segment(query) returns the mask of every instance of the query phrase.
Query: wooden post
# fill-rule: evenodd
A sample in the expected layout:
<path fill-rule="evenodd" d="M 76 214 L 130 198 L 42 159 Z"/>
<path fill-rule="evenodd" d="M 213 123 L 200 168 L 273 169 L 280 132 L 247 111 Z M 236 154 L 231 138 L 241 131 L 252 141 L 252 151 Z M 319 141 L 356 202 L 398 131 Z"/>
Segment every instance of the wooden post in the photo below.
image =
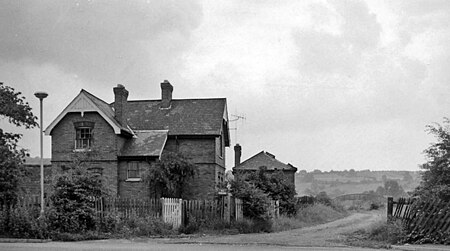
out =
<path fill-rule="evenodd" d="M 387 200 L 387 222 L 388 220 L 389 222 L 392 217 L 393 213 L 393 203 L 394 205 L 393 197 L 388 197 Z"/>
<path fill-rule="evenodd" d="M 223 218 L 226 223 L 230 223 L 230 212 L 231 208 L 230 207 L 231 201 L 231 197 L 229 194 L 223 198 L 223 205 L 224 211 Z"/>

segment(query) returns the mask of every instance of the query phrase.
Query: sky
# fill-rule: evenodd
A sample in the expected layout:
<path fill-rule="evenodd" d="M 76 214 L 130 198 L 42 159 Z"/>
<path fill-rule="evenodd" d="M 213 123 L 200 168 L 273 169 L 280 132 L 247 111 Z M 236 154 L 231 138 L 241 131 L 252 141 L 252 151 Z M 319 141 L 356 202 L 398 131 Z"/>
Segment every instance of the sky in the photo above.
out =
<path fill-rule="evenodd" d="M 229 0 L 181 1 L 137 0 L 129 1 L 107 0 L 98 1 L 0 0 L 0 81 L 22 93 L 34 110 L 34 115 L 39 116 L 39 100 L 32 95 L 37 91 L 45 91 L 50 95 L 44 101 L 43 123 L 46 128 L 83 88 L 107 102 L 113 102 L 113 87 L 122 83 L 130 93 L 129 100 L 161 98 L 160 83 L 168 79 L 174 87 L 173 98 L 198 98 L 227 97 L 229 121 L 241 116 L 245 118 L 231 122 L 231 146 L 227 151 L 227 170 L 234 165 L 233 145 L 239 143 L 242 147 L 242 161 L 263 150 L 274 154 L 280 161 L 293 164 L 300 170 L 417 170 L 425 160 L 423 152 L 435 139 L 425 131 L 427 125 L 450 117 L 450 1 L 443 0 L 305 1 Z M 30 150 L 31 156 L 39 156 L 39 129 L 26 130 L 9 125 L 6 118 L 0 118 L 0 126 L 8 131 L 24 133 L 20 145 Z M 44 136 L 44 157 L 51 157 L 51 136 Z"/>

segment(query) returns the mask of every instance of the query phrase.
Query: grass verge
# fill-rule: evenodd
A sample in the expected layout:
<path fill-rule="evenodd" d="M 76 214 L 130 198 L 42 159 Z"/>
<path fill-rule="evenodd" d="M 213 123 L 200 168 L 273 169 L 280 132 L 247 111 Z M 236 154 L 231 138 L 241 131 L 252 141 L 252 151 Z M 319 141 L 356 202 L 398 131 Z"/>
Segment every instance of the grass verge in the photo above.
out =
<path fill-rule="evenodd" d="M 402 224 L 400 220 L 394 221 L 389 223 L 385 220 L 374 223 L 366 229 L 360 229 L 352 233 L 349 233 L 345 242 L 347 245 L 360 247 L 373 248 L 390 248 L 394 244 L 398 244 L 402 243 L 406 235 Z"/>

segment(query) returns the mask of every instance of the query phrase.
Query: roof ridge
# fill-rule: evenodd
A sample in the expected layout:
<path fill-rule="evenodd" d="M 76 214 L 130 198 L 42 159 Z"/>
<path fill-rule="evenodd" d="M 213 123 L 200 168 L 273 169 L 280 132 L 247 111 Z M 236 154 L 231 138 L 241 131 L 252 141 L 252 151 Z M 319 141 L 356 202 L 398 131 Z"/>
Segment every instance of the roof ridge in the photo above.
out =
<path fill-rule="evenodd" d="M 172 99 L 172 101 L 180 101 L 197 100 L 226 100 L 226 98 L 187 98 L 185 99 Z M 142 100 L 127 100 L 127 102 L 152 102 L 161 101 L 161 99 L 146 99 Z M 111 104 L 114 103 L 113 101 Z"/>
<path fill-rule="evenodd" d="M 109 104 L 103 100 L 101 99 L 89 92 L 84 89 L 81 89 L 80 93 L 83 92 L 84 92 L 89 95 L 98 100 L 109 106 L 111 104 Z"/>

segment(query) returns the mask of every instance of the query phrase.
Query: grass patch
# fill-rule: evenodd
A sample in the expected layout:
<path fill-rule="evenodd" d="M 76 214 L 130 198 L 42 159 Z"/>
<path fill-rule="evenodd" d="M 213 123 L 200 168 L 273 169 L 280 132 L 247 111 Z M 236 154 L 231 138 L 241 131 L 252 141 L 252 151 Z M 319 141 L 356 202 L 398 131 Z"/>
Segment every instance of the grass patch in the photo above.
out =
<path fill-rule="evenodd" d="M 345 243 L 352 246 L 364 247 L 373 248 L 390 248 L 394 244 L 398 244 L 403 243 L 406 236 L 402 223 L 400 220 L 395 221 L 387 223 L 388 221 L 384 220 L 372 224 L 366 229 L 360 229 L 352 233 L 348 234 L 347 238 Z"/>
<path fill-rule="evenodd" d="M 321 224 L 339 219 L 344 217 L 348 215 L 344 210 L 338 209 L 319 203 L 320 204 L 309 205 L 305 207 L 301 208 L 297 211 L 297 215 L 293 217 L 281 216 L 278 218 L 273 220 L 273 231 L 277 232 L 306 227 Z"/>

